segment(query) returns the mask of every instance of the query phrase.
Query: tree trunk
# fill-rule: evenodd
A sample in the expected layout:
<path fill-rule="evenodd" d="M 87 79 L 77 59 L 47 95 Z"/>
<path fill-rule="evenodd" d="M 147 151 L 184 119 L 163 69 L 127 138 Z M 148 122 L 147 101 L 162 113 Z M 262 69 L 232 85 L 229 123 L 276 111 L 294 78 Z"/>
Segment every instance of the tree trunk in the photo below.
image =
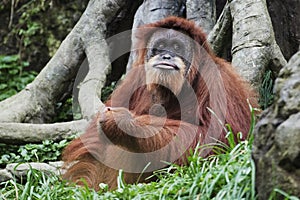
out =
<path fill-rule="evenodd" d="M 277 74 L 282 67 L 286 64 L 286 62 L 276 42 L 271 22 L 266 5 L 265 0 L 232 0 L 230 4 L 231 15 L 233 20 L 232 52 L 232 64 L 236 66 L 241 75 L 254 84 L 257 89 L 262 82 L 263 74 L 267 69 L 271 69 L 273 73 Z"/>
<path fill-rule="evenodd" d="M 195 22 L 198 26 L 202 27 L 203 31 L 208 34 L 213 28 L 216 22 L 216 1 L 214 0 L 187 0 L 186 5 L 187 3 L 187 19 L 195 21 Z"/>

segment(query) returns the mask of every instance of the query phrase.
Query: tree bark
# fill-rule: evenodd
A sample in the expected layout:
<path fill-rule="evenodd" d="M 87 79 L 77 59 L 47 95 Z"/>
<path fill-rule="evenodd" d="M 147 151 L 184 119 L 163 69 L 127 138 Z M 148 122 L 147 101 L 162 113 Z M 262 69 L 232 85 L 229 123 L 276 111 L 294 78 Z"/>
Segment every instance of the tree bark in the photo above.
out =
<path fill-rule="evenodd" d="M 84 13 L 85 19 L 84 17 L 81 24 L 85 26 L 81 30 L 82 41 L 84 45 L 84 49 L 87 57 L 89 69 L 85 78 L 82 82 L 79 87 L 79 92 L 78 99 L 81 110 L 81 113 L 84 119 L 89 119 L 100 109 L 104 107 L 104 106 L 100 99 L 101 95 L 101 90 L 105 83 L 107 73 L 110 69 L 110 62 L 108 52 L 109 52 L 107 44 L 105 40 L 106 34 L 107 29 L 106 24 L 111 21 L 116 13 L 120 8 L 120 4 L 125 4 L 120 1 L 91 1 L 88 6 L 86 12 Z"/>
<path fill-rule="evenodd" d="M 262 81 L 264 72 L 268 69 L 271 69 L 273 73 L 278 74 L 279 70 L 286 64 L 286 62 L 276 42 L 272 25 L 268 12 L 265 0 L 230 0 L 230 8 L 233 21 L 232 51 L 232 64 L 236 66 L 241 75 L 254 84 L 257 89 Z"/>
<path fill-rule="evenodd" d="M 195 21 L 196 24 L 201 27 L 206 34 L 209 34 L 210 32 L 213 28 L 216 22 L 216 1 L 214 0 L 187 0 L 186 4 L 187 10 L 187 19 Z"/>

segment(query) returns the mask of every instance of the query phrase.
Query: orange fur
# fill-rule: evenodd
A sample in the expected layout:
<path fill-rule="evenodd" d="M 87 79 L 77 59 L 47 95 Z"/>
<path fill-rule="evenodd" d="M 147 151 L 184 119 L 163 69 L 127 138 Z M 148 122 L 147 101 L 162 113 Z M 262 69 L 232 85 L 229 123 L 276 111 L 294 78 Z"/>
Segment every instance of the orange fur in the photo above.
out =
<path fill-rule="evenodd" d="M 112 107 L 104 113 L 100 113 L 94 118 L 86 132 L 79 138 L 74 140 L 64 151 L 63 158 L 67 165 L 71 165 L 64 177 L 69 180 L 82 184 L 79 178 L 85 178 L 89 186 L 99 190 L 99 183 L 105 182 L 112 188 L 117 186 L 116 178 L 119 170 L 108 167 L 98 159 L 102 156 L 112 160 L 127 159 L 116 153 L 111 144 L 106 144 L 103 139 L 104 135 L 115 145 L 129 152 L 140 153 L 154 152 L 168 145 L 172 139 L 177 138 L 178 143 L 172 144 L 169 151 L 160 158 L 167 158 L 171 155 L 178 153 L 180 146 L 189 145 L 187 150 L 196 147 L 197 143 L 203 144 L 212 142 L 211 137 L 224 142 L 226 133 L 223 128 L 225 124 L 230 124 L 235 133 L 242 131 L 244 140 L 249 130 L 251 117 L 247 98 L 253 107 L 258 107 L 255 93 L 248 84 L 238 75 L 230 64 L 214 55 L 210 49 L 204 33 L 193 22 L 175 17 L 170 17 L 158 22 L 147 25 L 137 33 L 140 40 L 137 44 L 138 56 L 131 71 L 113 93 L 106 105 Z M 147 90 L 145 67 L 145 57 L 147 49 L 147 42 L 151 36 L 159 28 L 164 28 L 177 30 L 186 34 L 195 41 L 194 54 L 187 80 L 178 94 L 167 93 L 163 87 L 160 93 L 160 100 L 164 105 L 166 117 L 149 113 L 151 109 L 157 102 L 153 100 L 151 91 Z M 125 173 L 124 178 L 127 183 L 133 183 L 137 181 L 145 181 L 145 177 L 150 173 L 145 174 L 139 179 L 139 173 Z M 185 164 L 186 158 L 186 152 L 173 162 L 180 164 Z M 139 161 L 126 160 L 133 168 Z M 221 124 L 215 115 L 225 120 Z M 213 107 L 214 115 L 210 112 L 207 107 Z M 193 96 L 195 93 L 196 101 Z"/>

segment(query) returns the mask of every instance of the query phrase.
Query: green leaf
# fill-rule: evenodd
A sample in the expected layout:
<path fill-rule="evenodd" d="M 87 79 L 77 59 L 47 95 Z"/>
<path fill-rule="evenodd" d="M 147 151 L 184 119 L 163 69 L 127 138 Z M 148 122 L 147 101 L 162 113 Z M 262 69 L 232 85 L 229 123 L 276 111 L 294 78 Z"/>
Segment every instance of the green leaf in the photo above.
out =
<path fill-rule="evenodd" d="M 0 62 L 5 63 L 10 63 L 15 62 L 19 60 L 19 55 L 9 55 L 11 56 L 7 56 L 1 57 Z"/>
<path fill-rule="evenodd" d="M 0 90 L 2 90 L 8 87 L 8 85 L 3 83 L 1 84 L 0 85 Z"/>
<path fill-rule="evenodd" d="M 22 155 L 20 156 L 27 157 L 28 155 L 28 151 L 26 149 L 22 149 L 20 153 Z"/>

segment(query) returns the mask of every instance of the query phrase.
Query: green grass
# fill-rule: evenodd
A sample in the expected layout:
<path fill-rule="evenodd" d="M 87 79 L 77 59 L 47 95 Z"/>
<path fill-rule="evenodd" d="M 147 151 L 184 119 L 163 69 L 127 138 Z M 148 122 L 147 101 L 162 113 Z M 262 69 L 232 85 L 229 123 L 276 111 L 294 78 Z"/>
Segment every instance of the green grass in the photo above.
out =
<path fill-rule="evenodd" d="M 13 181 L 9 181 L 1 185 L 2 189 L 0 191 L 0 199 L 95 199 L 93 198 L 102 199 L 198 199 L 253 199 L 255 194 L 254 185 L 254 165 L 251 159 L 251 149 L 248 141 L 238 143 L 230 152 L 204 158 L 199 157 L 196 153 L 189 158 L 190 165 L 182 167 L 173 165 L 168 168 L 155 172 L 155 176 L 159 177 L 159 181 L 146 184 L 142 184 L 126 185 L 122 180 L 122 173 L 119 177 L 119 188 L 111 192 L 107 192 L 106 184 L 102 184 L 103 190 L 97 193 L 85 187 L 79 187 L 72 185 L 68 185 L 57 176 L 47 176 L 43 173 L 32 169 L 27 176 L 27 180 L 23 184 Z M 175 170 L 174 174 L 169 172 Z"/>
<path fill-rule="evenodd" d="M 259 103 L 262 109 L 264 109 L 268 108 L 272 104 L 274 100 L 273 87 L 274 83 L 272 77 L 272 70 L 271 72 L 270 70 L 266 72 L 263 78 L 263 81 L 260 87 L 259 88 L 259 92 L 260 96 Z"/>
<path fill-rule="evenodd" d="M 12 180 L 0 185 L 0 199 L 83 199 L 146 199 L 171 199 L 199 199 L 203 200 L 210 199 L 251 199 L 255 199 L 255 166 L 251 156 L 251 152 L 253 137 L 252 132 L 246 141 L 235 142 L 232 136 L 230 130 L 227 136 L 229 145 L 219 144 L 215 146 L 216 154 L 206 158 L 202 158 L 198 156 L 199 151 L 195 151 L 189 158 L 189 166 L 183 166 L 171 165 L 170 167 L 155 172 L 154 175 L 158 177 L 159 181 L 146 184 L 142 183 L 128 185 L 122 181 L 122 174 L 121 170 L 118 179 L 118 189 L 111 191 L 107 191 L 107 184 L 100 184 L 102 190 L 97 192 L 86 187 L 81 187 L 74 185 L 69 185 L 58 176 L 54 175 L 50 176 L 35 170 L 30 170 L 27 176 L 27 180 L 17 182 Z M 289 195 L 282 191 L 275 189 L 270 198 L 270 200 L 280 197 L 293 200 L 300 199 Z M 199 147 L 200 150 L 206 147 Z M 254 117 L 252 127 L 254 127 Z"/>

